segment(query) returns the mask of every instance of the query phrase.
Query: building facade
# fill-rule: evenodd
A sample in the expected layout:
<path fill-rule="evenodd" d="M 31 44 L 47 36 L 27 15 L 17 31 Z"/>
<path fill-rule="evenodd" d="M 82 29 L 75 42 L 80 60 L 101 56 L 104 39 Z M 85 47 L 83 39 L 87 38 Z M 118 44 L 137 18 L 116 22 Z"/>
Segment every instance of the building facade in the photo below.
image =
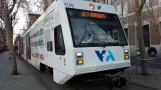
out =
<path fill-rule="evenodd" d="M 157 50 L 159 56 L 161 53 L 161 0 L 146 0 L 146 3 L 143 8 L 142 13 L 143 32 L 144 41 L 146 49 L 147 51 L 148 47 L 155 47 Z M 118 14 L 122 21 L 125 32 L 127 36 L 130 47 L 131 54 L 132 56 L 136 56 L 137 53 L 136 52 L 138 48 L 138 42 L 136 33 L 137 29 L 135 14 L 135 0 L 103 0 L 104 3 L 105 1 L 108 5 L 108 2 L 112 2 L 110 4 L 114 5 L 115 8 Z M 98 0 L 88 0 L 91 1 L 100 1 Z"/>
<path fill-rule="evenodd" d="M 34 23 L 40 16 L 40 14 L 33 14 L 29 13 L 28 16 L 29 17 L 28 28 L 29 28 L 33 25 L 31 24 L 35 24 Z"/>
<path fill-rule="evenodd" d="M 147 50 L 148 48 L 149 47 L 155 47 L 160 55 L 161 53 L 161 0 L 146 0 L 146 3 L 143 8 L 142 13 L 142 17 L 144 42 L 146 47 Z M 125 32 L 127 36 L 130 47 L 131 55 L 134 56 L 137 54 L 136 52 L 138 48 L 138 42 L 136 33 L 137 29 L 135 14 L 135 8 L 134 3 L 135 5 L 135 0 L 86 0 L 89 1 L 96 2 L 100 3 L 109 4 L 115 5 L 114 6 L 119 16 L 122 21 L 122 22 Z M 46 8 L 55 0 L 44 0 L 44 4 L 45 8 L 44 10 L 46 10 Z M 31 23 L 30 26 L 32 23 L 31 21 Z M 34 16 L 33 14 L 32 16 Z"/>
<path fill-rule="evenodd" d="M 147 51 L 148 47 L 155 47 L 157 49 L 158 53 L 158 56 L 161 52 L 161 19 L 161 0 L 146 0 L 146 3 L 143 8 L 142 13 L 143 33 L 144 41 L 146 49 Z M 137 28 L 135 14 L 135 5 L 134 7 L 135 1 L 133 0 L 122 0 L 123 2 L 123 20 L 124 28 L 128 38 L 129 43 L 131 50 L 131 54 L 135 56 L 136 54 L 136 50 L 138 47 L 137 32 Z M 120 0 L 114 0 L 117 2 L 113 3 L 118 13 L 118 15 L 122 16 L 120 8 L 121 8 L 121 4 Z"/>
<path fill-rule="evenodd" d="M 54 0 L 43 0 L 44 2 L 44 10 L 46 10 Z"/>

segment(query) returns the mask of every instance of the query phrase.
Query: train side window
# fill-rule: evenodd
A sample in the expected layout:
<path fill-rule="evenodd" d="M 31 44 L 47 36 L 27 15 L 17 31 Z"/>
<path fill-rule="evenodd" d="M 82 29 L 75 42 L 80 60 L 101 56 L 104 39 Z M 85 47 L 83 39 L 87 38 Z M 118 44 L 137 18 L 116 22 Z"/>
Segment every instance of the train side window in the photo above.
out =
<path fill-rule="evenodd" d="M 60 25 L 56 27 L 55 30 L 54 34 L 55 38 L 55 53 L 58 55 L 65 55 L 65 48 L 63 36 L 62 31 L 61 25 Z"/>

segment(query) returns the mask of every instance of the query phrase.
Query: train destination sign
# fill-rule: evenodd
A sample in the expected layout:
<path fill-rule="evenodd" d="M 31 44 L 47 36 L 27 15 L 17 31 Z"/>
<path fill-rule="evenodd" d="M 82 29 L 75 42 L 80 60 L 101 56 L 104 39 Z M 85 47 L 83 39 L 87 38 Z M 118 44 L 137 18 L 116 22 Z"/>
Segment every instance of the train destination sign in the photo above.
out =
<path fill-rule="evenodd" d="M 83 11 L 82 13 L 81 11 L 81 16 L 84 17 L 99 18 L 104 19 L 106 18 L 105 14 L 100 13 L 90 12 Z"/>
<path fill-rule="evenodd" d="M 69 17 L 80 18 L 91 18 L 95 19 L 93 18 L 98 19 L 109 19 L 110 17 L 108 13 L 97 12 L 93 11 L 81 10 L 77 9 L 79 10 L 71 9 L 67 9 L 68 15 Z"/>

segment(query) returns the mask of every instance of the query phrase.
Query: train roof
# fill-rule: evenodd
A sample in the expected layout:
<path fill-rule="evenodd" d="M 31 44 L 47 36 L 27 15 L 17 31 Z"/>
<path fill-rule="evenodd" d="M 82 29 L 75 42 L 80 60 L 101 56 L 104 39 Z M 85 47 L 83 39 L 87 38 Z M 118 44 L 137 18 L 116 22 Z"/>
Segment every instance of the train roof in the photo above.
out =
<path fill-rule="evenodd" d="M 92 9 L 88 6 L 91 4 L 95 5 L 97 7 L 95 7 L 96 9 L 92 11 L 105 12 L 117 14 L 114 7 L 111 5 L 104 4 L 93 2 L 81 0 L 55 0 L 47 9 L 34 23 L 23 35 L 22 33 L 22 37 L 24 36 L 28 33 L 38 24 L 49 14 L 50 14 L 50 12 L 54 10 L 57 6 L 59 3 L 59 2 L 63 1 L 61 2 L 64 3 L 65 7 L 70 8 L 79 9 L 86 10 L 90 10 Z M 71 7 L 70 4 L 73 4 L 74 7 Z M 98 6 L 101 6 L 101 9 L 98 9 Z"/>

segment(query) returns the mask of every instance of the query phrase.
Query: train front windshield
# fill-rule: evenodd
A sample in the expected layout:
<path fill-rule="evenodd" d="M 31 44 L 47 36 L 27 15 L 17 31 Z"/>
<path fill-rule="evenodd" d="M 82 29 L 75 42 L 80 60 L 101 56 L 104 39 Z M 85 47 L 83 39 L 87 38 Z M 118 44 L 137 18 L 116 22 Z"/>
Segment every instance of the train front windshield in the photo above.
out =
<path fill-rule="evenodd" d="M 98 46 L 118 46 L 127 45 L 127 41 L 119 20 L 117 15 L 116 14 L 104 13 L 90 11 L 74 9 L 67 9 L 67 12 L 70 25 L 73 41 L 75 47 L 79 47 Z"/>

